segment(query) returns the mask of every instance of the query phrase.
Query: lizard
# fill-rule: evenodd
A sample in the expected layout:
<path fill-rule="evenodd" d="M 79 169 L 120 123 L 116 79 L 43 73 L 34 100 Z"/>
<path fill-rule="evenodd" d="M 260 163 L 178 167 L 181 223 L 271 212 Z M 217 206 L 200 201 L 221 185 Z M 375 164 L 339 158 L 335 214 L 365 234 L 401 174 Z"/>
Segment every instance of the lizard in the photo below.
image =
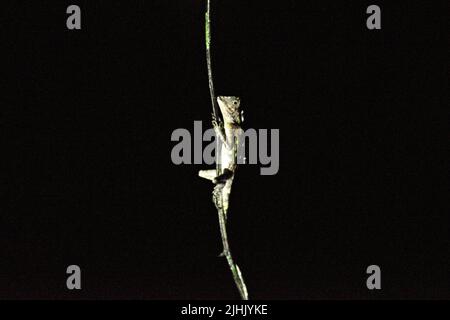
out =
<path fill-rule="evenodd" d="M 243 112 L 240 108 L 240 98 L 235 96 L 218 96 L 217 100 L 223 119 L 223 123 L 217 120 L 213 113 L 212 122 L 216 137 L 219 141 L 219 148 L 215 151 L 219 153 L 220 170 L 218 175 L 216 169 L 208 170 L 199 170 L 199 176 L 212 181 L 215 185 L 213 193 L 213 201 L 218 210 L 222 210 L 226 219 L 227 216 L 231 189 L 237 165 L 238 148 L 242 141 L 242 134 Z"/>

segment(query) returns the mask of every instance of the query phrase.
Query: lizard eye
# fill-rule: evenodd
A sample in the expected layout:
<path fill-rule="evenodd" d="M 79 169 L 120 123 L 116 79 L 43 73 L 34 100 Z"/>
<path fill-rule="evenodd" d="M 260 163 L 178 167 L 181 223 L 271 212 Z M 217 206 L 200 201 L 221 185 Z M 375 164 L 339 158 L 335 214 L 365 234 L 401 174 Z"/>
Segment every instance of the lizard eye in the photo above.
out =
<path fill-rule="evenodd" d="M 232 103 L 235 105 L 239 104 L 238 103 L 236 100 Z"/>

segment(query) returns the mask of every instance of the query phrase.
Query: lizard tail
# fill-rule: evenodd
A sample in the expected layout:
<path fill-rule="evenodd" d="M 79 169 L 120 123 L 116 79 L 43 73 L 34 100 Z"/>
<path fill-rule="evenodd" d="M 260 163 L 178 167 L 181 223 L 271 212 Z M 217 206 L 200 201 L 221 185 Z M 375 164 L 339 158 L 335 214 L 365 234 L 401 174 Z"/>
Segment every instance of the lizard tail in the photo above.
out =
<path fill-rule="evenodd" d="M 227 203 L 224 203 L 223 194 L 222 192 L 224 184 L 217 184 L 214 188 L 212 195 L 212 199 L 214 204 L 216 208 L 219 212 L 219 214 L 223 214 L 226 223 L 227 219 L 227 215 L 228 207 Z M 225 248 L 223 248 L 223 251 L 217 256 L 220 257 L 226 257 L 227 253 Z"/>

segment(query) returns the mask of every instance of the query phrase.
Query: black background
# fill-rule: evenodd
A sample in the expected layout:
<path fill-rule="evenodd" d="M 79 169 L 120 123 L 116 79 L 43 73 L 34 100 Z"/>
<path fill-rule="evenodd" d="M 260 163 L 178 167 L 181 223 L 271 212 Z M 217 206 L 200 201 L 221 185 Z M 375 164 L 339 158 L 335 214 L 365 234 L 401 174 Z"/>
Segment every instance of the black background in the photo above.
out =
<path fill-rule="evenodd" d="M 280 128 L 280 171 L 275 176 L 261 176 L 257 165 L 242 166 L 234 183 L 228 226 L 233 253 L 246 278 L 251 299 L 334 299 L 449 298 L 449 243 L 446 201 L 441 191 L 448 190 L 447 158 L 442 157 L 448 120 L 443 110 L 448 82 L 448 4 L 443 1 L 352 2 L 344 1 L 226 1 L 213 1 L 213 65 L 217 95 L 240 95 L 246 114 L 246 128 Z M 82 10 L 82 30 L 70 31 L 66 29 L 67 1 L 1 2 L 2 68 L 0 106 L 1 153 L 0 274 L 0 298 L 127 299 L 232 299 L 239 298 L 225 261 L 217 256 L 221 249 L 217 217 L 210 199 L 211 185 L 196 176 L 201 165 L 173 165 L 170 159 L 172 130 L 180 127 L 193 131 L 194 119 L 210 125 L 210 105 L 204 49 L 204 0 L 174 1 L 76 1 Z M 66 266 L 76 264 L 82 268 L 82 291 L 66 290 Z M 369 31 L 366 27 L 366 7 L 376 3 L 382 8 L 382 30 Z M 366 287 L 366 268 L 375 263 L 382 269 L 382 291 L 369 291 Z"/>

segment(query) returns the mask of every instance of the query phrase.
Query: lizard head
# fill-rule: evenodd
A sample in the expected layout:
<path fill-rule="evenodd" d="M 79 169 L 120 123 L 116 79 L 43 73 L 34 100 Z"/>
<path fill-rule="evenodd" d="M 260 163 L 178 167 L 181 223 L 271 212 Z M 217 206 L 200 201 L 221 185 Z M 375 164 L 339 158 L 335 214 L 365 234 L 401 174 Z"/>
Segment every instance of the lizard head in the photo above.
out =
<path fill-rule="evenodd" d="M 243 121 L 243 113 L 240 109 L 240 98 L 233 96 L 218 96 L 217 99 L 218 104 L 225 122 L 230 124 L 241 125 Z"/>

